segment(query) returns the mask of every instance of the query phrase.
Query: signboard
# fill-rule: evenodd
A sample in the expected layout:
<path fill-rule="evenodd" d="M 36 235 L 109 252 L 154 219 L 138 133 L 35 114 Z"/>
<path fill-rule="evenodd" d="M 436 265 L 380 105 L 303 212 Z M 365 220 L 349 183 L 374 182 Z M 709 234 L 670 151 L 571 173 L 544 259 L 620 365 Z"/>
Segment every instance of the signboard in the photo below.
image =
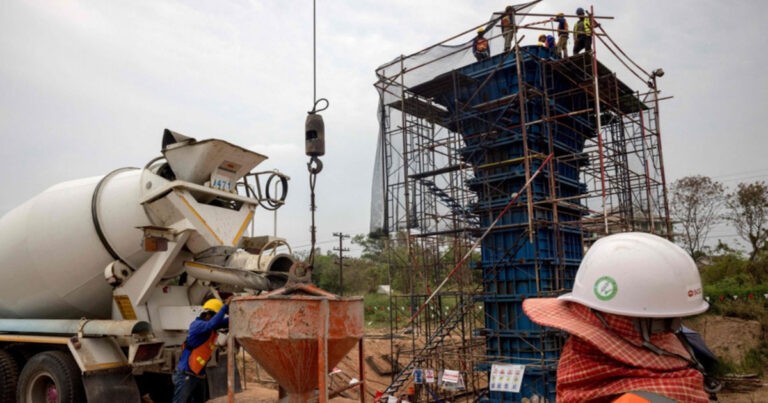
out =
<path fill-rule="evenodd" d="M 435 374 L 434 369 L 424 369 L 424 374 L 426 383 L 429 384 L 434 384 L 435 382 Z"/>
<path fill-rule="evenodd" d="M 493 364 L 491 371 L 489 389 L 492 391 L 519 393 L 521 388 L 523 378 L 525 370 L 525 365 L 505 364 Z"/>
<path fill-rule="evenodd" d="M 423 373 L 421 369 L 418 368 L 414 370 L 414 384 L 423 384 L 424 382 L 424 378 Z"/>
<path fill-rule="evenodd" d="M 449 370 L 447 369 L 443 371 L 442 383 L 446 384 L 444 383 L 458 384 L 460 375 L 458 370 Z"/>

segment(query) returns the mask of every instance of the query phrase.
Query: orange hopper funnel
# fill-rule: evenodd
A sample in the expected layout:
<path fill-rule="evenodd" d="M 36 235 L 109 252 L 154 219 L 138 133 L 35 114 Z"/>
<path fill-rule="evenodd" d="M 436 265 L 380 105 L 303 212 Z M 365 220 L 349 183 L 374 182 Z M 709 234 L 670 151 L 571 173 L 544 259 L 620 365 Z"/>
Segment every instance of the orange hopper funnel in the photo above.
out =
<path fill-rule="evenodd" d="M 280 385 L 287 393 L 289 402 L 305 402 L 314 399 L 314 391 L 318 389 L 323 366 L 330 371 L 354 347 L 363 336 L 363 297 L 340 297 L 326 292 L 311 285 L 295 285 L 282 288 L 262 296 L 237 297 L 230 302 L 230 331 L 237 341 Z"/>

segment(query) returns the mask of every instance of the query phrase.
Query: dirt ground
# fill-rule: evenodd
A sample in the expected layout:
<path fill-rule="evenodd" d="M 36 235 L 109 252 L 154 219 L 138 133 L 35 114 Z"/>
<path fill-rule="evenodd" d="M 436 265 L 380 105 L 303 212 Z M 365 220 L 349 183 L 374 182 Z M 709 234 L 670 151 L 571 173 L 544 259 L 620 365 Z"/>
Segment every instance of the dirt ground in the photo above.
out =
<path fill-rule="evenodd" d="M 388 362 L 379 358 L 390 353 L 391 343 L 381 332 L 370 332 L 364 339 L 364 356 L 371 357 L 364 365 L 366 389 L 366 401 L 371 402 L 376 391 L 385 389 L 390 383 L 391 375 L 378 375 L 377 370 L 386 372 L 391 369 Z M 244 377 L 246 381 L 245 390 L 235 395 L 235 403 L 257 403 L 276 402 L 278 398 L 277 383 L 256 364 L 250 357 L 246 356 Z M 717 395 L 720 402 L 737 403 L 768 402 L 768 378 L 750 378 L 736 379 L 726 383 L 725 388 Z M 749 333 L 750 342 L 754 342 L 754 333 L 743 330 L 754 324 L 740 324 L 742 332 L 733 328 L 733 322 L 727 319 L 722 321 L 707 318 L 715 326 L 709 326 L 705 329 L 698 324 L 693 324 L 693 328 L 701 332 L 710 347 L 723 345 L 732 352 L 734 345 L 748 345 L 745 339 Z M 358 364 L 358 350 L 356 346 L 337 366 L 337 371 L 329 376 L 330 391 L 339 390 L 355 379 L 360 379 Z M 355 387 L 345 391 L 329 401 L 337 403 L 359 402 L 359 388 Z M 209 401 L 209 403 L 228 403 L 227 396 Z M 719 343 L 725 339 L 728 343 Z M 372 366 L 377 366 L 376 371 Z"/>

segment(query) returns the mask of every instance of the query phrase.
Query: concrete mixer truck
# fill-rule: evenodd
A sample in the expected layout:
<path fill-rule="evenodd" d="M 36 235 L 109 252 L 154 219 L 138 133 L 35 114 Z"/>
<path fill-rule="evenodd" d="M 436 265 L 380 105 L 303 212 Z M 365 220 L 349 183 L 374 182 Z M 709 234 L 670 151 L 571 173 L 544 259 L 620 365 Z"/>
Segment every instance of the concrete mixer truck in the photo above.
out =
<path fill-rule="evenodd" d="M 149 161 L 142 169 L 122 168 L 99 177 L 71 181 L 55 185 L 0 218 L 0 267 L 3 276 L 0 297 L 0 402 L 137 402 L 148 395 L 156 401 L 168 400 L 171 392 L 170 378 L 188 327 L 207 298 L 229 293 L 254 293 L 281 287 L 294 260 L 284 239 L 247 234 L 257 208 L 277 209 L 285 199 L 288 178 L 276 172 L 250 172 L 267 157 L 221 140 L 197 140 L 165 129 L 162 141 L 162 156 Z"/>

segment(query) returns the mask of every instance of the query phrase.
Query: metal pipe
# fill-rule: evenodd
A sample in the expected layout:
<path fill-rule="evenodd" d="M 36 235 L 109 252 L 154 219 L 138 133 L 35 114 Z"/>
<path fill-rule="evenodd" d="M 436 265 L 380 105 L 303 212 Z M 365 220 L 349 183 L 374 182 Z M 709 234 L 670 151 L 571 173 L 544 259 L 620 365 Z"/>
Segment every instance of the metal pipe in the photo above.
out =
<path fill-rule="evenodd" d="M 319 320 L 317 333 L 318 353 L 318 390 L 319 394 L 318 399 L 319 403 L 328 403 L 328 385 L 327 381 L 328 367 L 328 337 L 330 316 L 328 299 L 323 298 L 319 302 Z"/>
<path fill-rule="evenodd" d="M 523 146 L 523 159 L 526 182 L 529 182 L 531 178 L 531 168 L 527 134 L 527 122 L 526 101 L 527 83 L 522 75 L 522 64 L 520 48 L 517 38 L 517 29 L 514 30 L 516 72 L 517 76 L 518 102 L 520 110 L 521 133 Z M 533 196 L 532 187 L 526 188 L 526 199 L 528 219 L 528 224 L 529 242 L 533 243 Z"/>
<path fill-rule="evenodd" d="M 644 165 L 647 205 L 650 227 L 650 232 L 654 234 L 656 233 L 655 229 L 654 214 L 652 203 L 652 197 L 650 181 L 650 170 L 649 165 L 650 163 L 648 159 L 646 147 L 646 133 L 643 113 L 642 109 L 639 113 L 641 135 L 642 139 L 642 152 Z"/>
<path fill-rule="evenodd" d="M 40 334 L 61 334 L 72 335 L 81 333 L 84 336 L 127 336 L 151 333 L 151 326 L 148 322 L 133 320 L 103 320 L 49 319 L 0 319 L 0 332 L 11 333 Z"/>
<path fill-rule="evenodd" d="M 23 343 L 51 344 L 58 344 L 65 345 L 69 343 L 70 337 L 40 336 L 12 335 L 4 334 L 0 336 L 0 341 L 4 342 Z"/>
<path fill-rule="evenodd" d="M 228 268 L 196 262 L 189 261 L 184 263 L 184 267 L 189 275 L 197 279 L 225 284 L 258 290 L 270 290 L 270 282 L 264 275 L 250 271 L 232 268 Z"/>
<path fill-rule="evenodd" d="M 227 335 L 227 391 L 228 403 L 234 403 L 235 401 L 234 395 L 235 385 L 234 386 L 235 372 L 234 368 L 235 366 L 235 356 L 234 352 L 235 346 L 235 339 L 233 335 Z"/>
<path fill-rule="evenodd" d="M 600 167 L 600 172 L 602 200 L 602 204 L 605 234 L 609 234 L 608 217 L 608 212 L 606 204 L 605 164 L 604 159 L 604 151 L 602 139 L 601 118 L 601 109 L 599 91 L 599 81 L 597 63 L 596 43 L 592 40 L 592 71 L 594 82 L 594 93 L 596 124 L 596 129 Z M 591 6 L 590 11 L 591 27 L 596 26 L 592 17 L 594 14 L 594 10 Z M 594 33 L 594 28 L 591 33 Z"/>
<path fill-rule="evenodd" d="M 659 166 L 662 184 L 662 193 L 665 212 L 665 216 L 667 235 L 668 239 L 673 240 L 674 238 L 670 215 L 668 196 L 666 184 L 666 178 L 664 166 L 661 139 L 661 132 L 659 118 L 659 98 L 658 96 L 659 92 L 656 78 L 661 75 L 657 74 L 655 70 L 653 75 L 652 75 L 654 99 L 654 115 L 659 161 Z"/>
<path fill-rule="evenodd" d="M 361 338 L 358 342 L 358 364 L 359 374 L 360 402 L 365 403 L 365 379 L 364 356 L 364 338 Z"/>

